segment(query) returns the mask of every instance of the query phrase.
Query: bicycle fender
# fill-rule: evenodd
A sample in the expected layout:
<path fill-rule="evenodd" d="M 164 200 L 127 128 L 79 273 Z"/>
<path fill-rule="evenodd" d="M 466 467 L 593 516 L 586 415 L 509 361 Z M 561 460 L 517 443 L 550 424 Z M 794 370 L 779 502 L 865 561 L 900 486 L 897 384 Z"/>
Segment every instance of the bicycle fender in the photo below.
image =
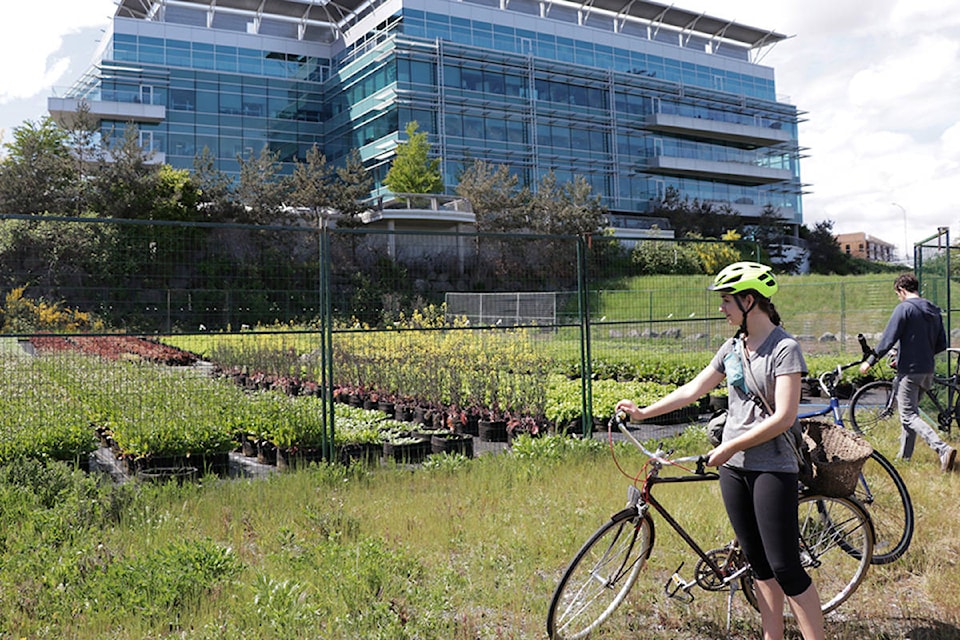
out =
<path fill-rule="evenodd" d="M 638 509 L 635 507 L 628 507 L 618 512 L 611 516 L 611 520 L 615 521 L 620 519 L 632 517 L 636 517 L 638 514 Z"/>

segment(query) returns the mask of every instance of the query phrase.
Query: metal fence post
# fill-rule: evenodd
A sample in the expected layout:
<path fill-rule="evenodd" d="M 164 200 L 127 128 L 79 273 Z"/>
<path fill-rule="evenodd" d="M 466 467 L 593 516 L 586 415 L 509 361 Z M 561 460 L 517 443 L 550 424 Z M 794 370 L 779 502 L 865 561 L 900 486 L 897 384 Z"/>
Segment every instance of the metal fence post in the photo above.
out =
<path fill-rule="evenodd" d="M 320 383 L 321 403 L 323 414 L 323 438 L 322 445 L 323 457 L 329 462 L 333 462 L 335 456 L 334 443 L 335 415 L 333 397 L 334 397 L 333 330 L 332 307 L 330 285 L 331 257 L 329 231 L 326 216 L 320 215 L 318 275 L 321 339 L 321 379 Z"/>
<path fill-rule="evenodd" d="M 581 402 L 581 422 L 582 434 L 584 438 L 590 437 L 593 429 L 592 394 L 592 381 L 590 338 L 591 331 L 590 320 L 589 287 L 589 279 L 587 271 L 587 237 L 580 234 L 577 238 L 577 262 L 580 338 Z"/>

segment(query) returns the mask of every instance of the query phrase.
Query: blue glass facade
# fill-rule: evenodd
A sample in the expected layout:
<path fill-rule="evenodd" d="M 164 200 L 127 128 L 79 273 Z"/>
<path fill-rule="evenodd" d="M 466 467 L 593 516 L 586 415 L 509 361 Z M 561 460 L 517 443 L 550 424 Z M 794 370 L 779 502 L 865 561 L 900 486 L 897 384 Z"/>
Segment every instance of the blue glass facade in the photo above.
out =
<path fill-rule="evenodd" d="M 187 0 L 167 14 L 158 9 L 150 20 L 124 16 L 122 4 L 101 64 L 77 94 L 103 101 L 164 106 L 163 116 L 135 118 L 142 140 L 173 166 L 189 168 L 205 146 L 216 156 L 221 170 L 238 172 L 237 158 L 268 148 L 278 152 L 288 171 L 315 143 L 335 162 L 357 148 L 377 182 L 376 195 L 408 121 L 414 120 L 429 133 L 433 151 L 441 158 L 445 182 L 451 191 L 461 168 L 477 158 L 504 165 L 531 186 L 550 170 L 562 182 L 583 175 L 613 212 L 643 213 L 671 187 L 691 198 L 732 205 L 749 218 L 771 203 L 791 222 L 802 223 L 796 107 L 777 101 L 773 70 L 748 62 L 749 45 L 724 43 L 708 34 L 667 29 L 661 25 L 581 13 L 555 5 L 548 16 L 532 15 L 536 4 L 517 0 L 505 8 L 482 1 L 386 0 L 358 6 L 354 21 L 328 38 L 308 36 L 324 24 L 281 22 L 278 15 L 272 36 L 257 17 L 238 10 L 221 17 L 216 11 L 225 4 Z M 122 129 L 127 118 L 103 117 L 102 129 Z"/>

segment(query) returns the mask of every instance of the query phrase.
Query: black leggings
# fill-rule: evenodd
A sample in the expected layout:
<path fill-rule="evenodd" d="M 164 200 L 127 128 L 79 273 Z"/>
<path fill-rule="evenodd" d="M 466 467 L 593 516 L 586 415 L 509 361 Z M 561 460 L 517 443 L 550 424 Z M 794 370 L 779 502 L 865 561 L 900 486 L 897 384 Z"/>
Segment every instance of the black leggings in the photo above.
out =
<path fill-rule="evenodd" d="M 787 596 L 798 596 L 813 583 L 801 564 L 799 548 L 798 501 L 797 473 L 747 471 L 722 467 L 719 471 L 721 491 L 728 516 L 738 540 L 758 580 L 775 578 Z"/>

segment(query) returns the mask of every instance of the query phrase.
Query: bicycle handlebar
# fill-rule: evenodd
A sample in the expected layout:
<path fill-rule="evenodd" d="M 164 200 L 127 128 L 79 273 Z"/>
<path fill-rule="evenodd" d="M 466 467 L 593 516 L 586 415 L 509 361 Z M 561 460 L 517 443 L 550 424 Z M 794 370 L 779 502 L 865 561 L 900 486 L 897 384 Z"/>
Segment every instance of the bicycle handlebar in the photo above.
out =
<path fill-rule="evenodd" d="M 869 346 L 863 333 L 858 333 L 857 338 L 862 351 L 862 357 L 858 360 L 839 365 L 835 368 L 821 373 L 816 379 L 824 393 L 830 396 L 833 394 L 832 386 L 840 377 L 843 371 L 853 367 L 859 365 L 868 359 L 871 355 L 875 355 L 875 351 Z"/>
<path fill-rule="evenodd" d="M 663 451 L 662 445 L 658 445 L 656 452 L 648 449 L 630 433 L 627 427 L 627 414 L 623 411 L 617 411 L 611 420 L 626 438 L 653 461 L 659 464 L 677 465 L 677 464 L 693 462 L 697 463 L 697 473 L 701 474 L 705 473 L 705 467 L 708 457 L 702 454 L 675 458 L 670 457 L 674 450 Z"/>

